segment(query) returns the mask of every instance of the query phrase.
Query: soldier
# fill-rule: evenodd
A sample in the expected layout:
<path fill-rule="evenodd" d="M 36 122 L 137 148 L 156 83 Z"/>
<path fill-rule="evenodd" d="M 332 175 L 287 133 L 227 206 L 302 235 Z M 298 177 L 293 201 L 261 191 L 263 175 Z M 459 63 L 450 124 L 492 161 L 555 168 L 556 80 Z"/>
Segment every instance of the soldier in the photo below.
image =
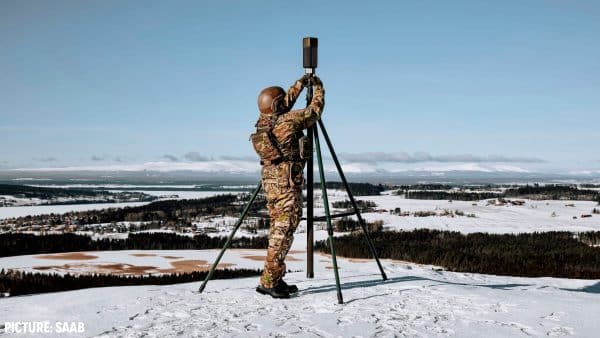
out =
<path fill-rule="evenodd" d="M 266 196 L 270 220 L 269 244 L 264 269 L 257 292 L 270 295 L 274 298 L 289 298 L 290 294 L 299 291 L 295 285 L 288 285 L 282 278 L 286 271 L 285 258 L 292 244 L 293 236 L 302 215 L 302 190 L 304 182 L 303 169 L 307 158 L 311 155 L 312 149 L 307 149 L 308 139 L 302 131 L 311 126 L 320 119 L 324 104 L 324 91 L 321 80 L 315 76 L 305 75 L 294 83 L 286 93 L 281 87 L 269 87 L 262 90 L 258 98 L 259 118 L 256 124 L 256 133 L 251 135 L 251 140 L 256 151 L 261 158 L 262 172 L 262 186 Z M 312 100 L 305 109 L 290 111 L 300 93 L 311 82 L 313 86 L 314 92 Z"/>

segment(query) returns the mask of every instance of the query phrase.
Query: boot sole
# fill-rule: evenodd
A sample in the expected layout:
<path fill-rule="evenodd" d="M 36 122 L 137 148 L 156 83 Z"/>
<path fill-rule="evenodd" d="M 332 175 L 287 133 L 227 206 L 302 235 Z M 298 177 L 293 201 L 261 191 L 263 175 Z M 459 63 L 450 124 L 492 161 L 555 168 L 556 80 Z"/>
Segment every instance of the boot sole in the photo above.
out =
<path fill-rule="evenodd" d="M 283 295 L 279 296 L 273 295 L 263 289 L 259 288 L 256 288 L 256 291 L 261 294 L 266 295 L 268 295 L 272 297 L 272 298 L 279 299 L 286 299 L 291 297 L 288 295 Z"/>

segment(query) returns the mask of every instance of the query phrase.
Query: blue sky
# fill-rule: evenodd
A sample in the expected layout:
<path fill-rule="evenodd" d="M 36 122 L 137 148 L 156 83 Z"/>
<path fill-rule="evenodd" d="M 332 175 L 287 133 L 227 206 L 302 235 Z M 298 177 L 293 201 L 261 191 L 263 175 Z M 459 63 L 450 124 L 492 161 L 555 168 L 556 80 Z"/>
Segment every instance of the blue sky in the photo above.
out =
<path fill-rule="evenodd" d="M 348 162 L 368 153 L 370 161 L 401 168 L 417 165 L 482 162 L 513 165 L 534 170 L 600 170 L 600 41 L 600 2 L 556 1 L 379 1 L 369 2 L 301 1 L 1 1 L 0 9 L 0 168 L 32 167 L 95 166 L 163 161 L 191 162 L 255 156 L 247 139 L 257 117 L 256 94 L 268 85 L 288 86 L 301 74 L 301 38 L 308 35 L 320 38 L 318 73 L 326 86 L 325 122 L 337 148 Z"/>

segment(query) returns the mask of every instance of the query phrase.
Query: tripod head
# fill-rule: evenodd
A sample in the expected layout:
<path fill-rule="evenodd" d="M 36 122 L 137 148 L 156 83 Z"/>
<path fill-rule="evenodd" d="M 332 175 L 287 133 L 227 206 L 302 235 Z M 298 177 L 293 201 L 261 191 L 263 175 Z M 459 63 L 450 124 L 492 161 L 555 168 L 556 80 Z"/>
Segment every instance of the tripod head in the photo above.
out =
<path fill-rule="evenodd" d="M 312 37 L 305 37 L 303 40 L 303 66 L 306 74 L 314 74 L 317 67 L 318 53 L 318 38 Z"/>

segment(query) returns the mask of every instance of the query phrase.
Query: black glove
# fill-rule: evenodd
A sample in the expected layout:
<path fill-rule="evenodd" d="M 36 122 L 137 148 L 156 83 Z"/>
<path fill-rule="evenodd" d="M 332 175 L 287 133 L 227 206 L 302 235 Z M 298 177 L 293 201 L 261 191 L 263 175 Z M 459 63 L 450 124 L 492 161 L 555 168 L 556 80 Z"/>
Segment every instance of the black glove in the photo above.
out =
<path fill-rule="evenodd" d="M 319 77 L 318 77 L 315 75 L 313 75 L 312 78 L 311 83 L 314 85 L 322 86 L 323 84 Z"/>

